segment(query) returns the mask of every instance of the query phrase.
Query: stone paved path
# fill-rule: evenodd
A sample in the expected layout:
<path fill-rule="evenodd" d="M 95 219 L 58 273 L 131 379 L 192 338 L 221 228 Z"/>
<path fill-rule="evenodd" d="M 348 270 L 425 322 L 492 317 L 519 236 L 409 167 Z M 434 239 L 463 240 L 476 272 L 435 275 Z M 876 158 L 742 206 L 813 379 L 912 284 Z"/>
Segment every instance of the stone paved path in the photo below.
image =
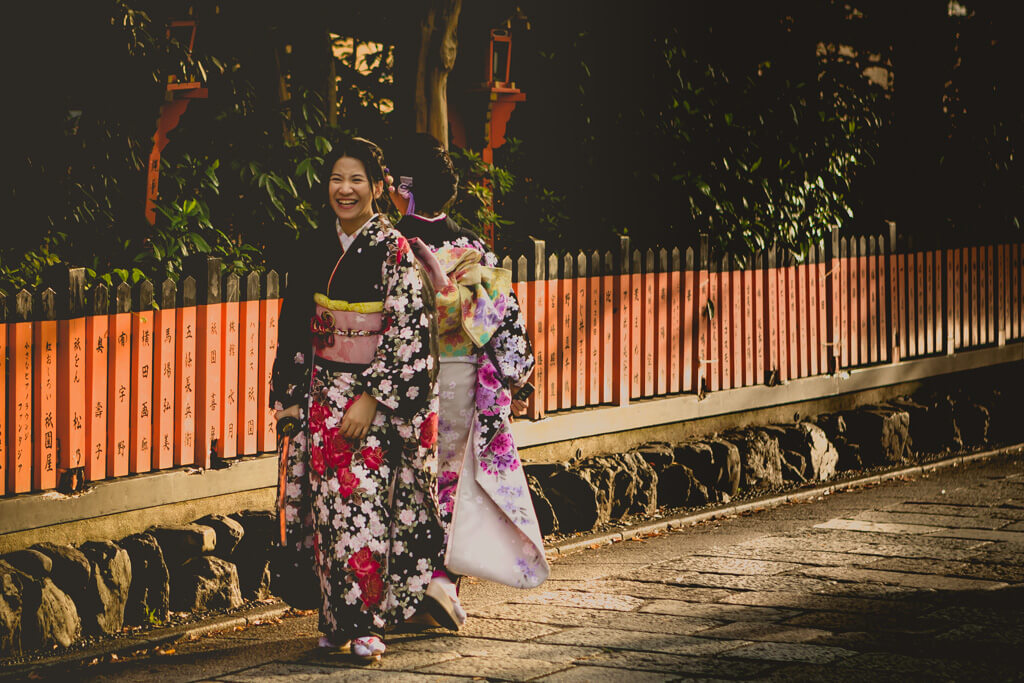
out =
<path fill-rule="evenodd" d="M 760 680 L 783 681 L 1024 681 L 1024 458 L 1018 455 L 844 494 L 586 551 L 557 560 L 551 580 L 535 591 L 514 591 L 482 582 L 468 583 L 463 591 L 472 619 L 458 635 L 437 631 L 392 636 L 383 662 L 367 667 L 314 652 L 315 617 L 305 616 L 176 644 L 174 653 L 43 676 L 76 680 L 265 682 L 290 680 L 319 681 L 535 680 L 557 682 L 594 681 Z"/>

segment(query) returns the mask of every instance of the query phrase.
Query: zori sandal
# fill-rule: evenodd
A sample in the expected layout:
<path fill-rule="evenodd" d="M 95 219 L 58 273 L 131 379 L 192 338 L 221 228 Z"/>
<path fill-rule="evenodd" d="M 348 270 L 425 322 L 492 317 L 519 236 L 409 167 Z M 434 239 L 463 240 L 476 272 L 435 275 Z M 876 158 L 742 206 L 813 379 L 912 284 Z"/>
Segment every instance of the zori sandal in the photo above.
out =
<path fill-rule="evenodd" d="M 382 640 L 376 636 L 365 636 L 351 640 L 350 646 L 352 656 L 365 662 L 370 662 L 379 661 L 386 648 Z"/>

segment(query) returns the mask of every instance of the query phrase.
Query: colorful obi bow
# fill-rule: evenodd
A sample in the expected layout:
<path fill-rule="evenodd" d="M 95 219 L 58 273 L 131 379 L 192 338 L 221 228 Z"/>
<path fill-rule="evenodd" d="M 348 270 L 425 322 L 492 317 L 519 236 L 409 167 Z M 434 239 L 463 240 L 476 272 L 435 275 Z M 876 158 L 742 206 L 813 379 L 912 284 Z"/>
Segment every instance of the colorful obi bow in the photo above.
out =
<path fill-rule="evenodd" d="M 433 255 L 447 276 L 447 284 L 437 290 L 438 302 L 439 332 L 444 333 L 460 326 L 475 346 L 480 347 L 486 344 L 497 330 L 503 320 L 511 293 L 511 270 L 480 265 L 481 254 L 475 249 L 460 247 L 444 247 Z"/>

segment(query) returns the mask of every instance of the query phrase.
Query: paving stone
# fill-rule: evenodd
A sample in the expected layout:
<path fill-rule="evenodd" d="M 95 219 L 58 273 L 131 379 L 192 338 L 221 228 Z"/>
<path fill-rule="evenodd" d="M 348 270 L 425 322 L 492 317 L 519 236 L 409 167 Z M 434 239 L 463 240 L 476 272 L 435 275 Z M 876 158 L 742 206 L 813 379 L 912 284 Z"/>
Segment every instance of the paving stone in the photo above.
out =
<path fill-rule="evenodd" d="M 992 541 L 998 541 L 1012 543 L 1018 545 L 1024 544 L 1024 532 L 1014 531 L 989 530 L 967 529 L 950 529 L 937 532 L 933 535 L 937 537 L 966 539 Z"/>
<path fill-rule="evenodd" d="M 469 638 L 462 636 L 460 630 L 460 635 L 407 641 L 396 647 L 396 651 L 407 651 L 438 653 L 448 653 L 459 656 L 488 657 L 503 656 L 565 663 L 592 657 L 603 652 L 598 648 L 540 642 L 534 641 L 519 642 L 481 638 Z"/>
<path fill-rule="evenodd" d="M 1003 530 L 1008 531 L 1019 531 L 1024 532 L 1024 521 L 1018 521 L 1004 527 Z"/>
<path fill-rule="evenodd" d="M 916 534 L 899 534 L 865 531 L 852 531 L 840 529 L 813 528 L 790 535 L 791 538 L 800 539 L 801 543 L 799 547 L 822 549 L 810 544 L 814 541 L 830 540 L 851 541 L 868 545 L 906 545 L 930 549 L 967 549 L 979 547 L 984 541 L 966 539 L 946 538 Z M 809 545 L 802 545 L 805 540 Z"/>
<path fill-rule="evenodd" d="M 786 642 L 794 643 L 808 641 L 832 634 L 828 631 L 773 623 L 757 622 L 747 622 L 736 622 L 700 632 L 700 637 L 715 638 L 723 638 L 736 640 Z"/>
<path fill-rule="evenodd" d="M 837 669 L 831 664 L 817 664 L 793 663 L 776 669 L 764 677 L 757 680 L 784 683 L 862 683 L 866 680 L 876 683 L 907 683 L 907 677 L 902 674 L 895 674 L 882 671 L 872 671 L 870 676 L 865 676 L 864 672 L 852 669 Z M 926 682 L 950 680 L 940 677 L 925 676 L 914 680 Z"/>
<path fill-rule="evenodd" d="M 245 683 L 283 683 L 287 681 L 302 681 L 307 683 L 364 682 L 389 682 L 424 681 L 423 677 L 417 674 L 388 671 L 366 667 L 355 669 L 289 662 L 274 662 L 268 664 L 243 670 L 230 674 L 218 677 L 218 681 Z M 446 677 L 437 680 L 459 680 Z"/>
<path fill-rule="evenodd" d="M 525 604 L 540 604 L 552 606 L 578 607 L 622 611 L 635 611 L 644 603 L 643 599 L 627 596 L 596 592 L 571 591 L 559 590 L 557 591 L 531 592 L 515 597 L 511 602 Z"/>
<path fill-rule="evenodd" d="M 674 577 L 674 583 L 681 585 L 690 585 L 732 589 L 738 591 L 806 591 L 811 592 L 825 589 L 831 586 L 830 582 L 801 576 L 750 576 L 715 574 L 689 573 Z"/>
<path fill-rule="evenodd" d="M 875 614 L 831 611 L 812 611 L 787 619 L 782 624 L 817 629 L 834 632 L 844 632 L 865 631 L 882 628 L 891 624 L 894 618 L 893 616 L 880 616 Z"/>
<path fill-rule="evenodd" d="M 983 542 L 963 541 L 959 539 L 946 539 L 917 536 L 903 536 L 822 530 L 817 530 L 815 534 L 803 534 L 795 536 L 787 541 L 790 548 L 796 543 L 802 550 L 797 552 L 825 552 L 846 554 L 853 558 L 864 556 L 914 557 L 941 559 L 959 559 L 965 551 L 982 546 Z M 786 546 L 782 546 L 783 553 Z"/>
<path fill-rule="evenodd" d="M 760 662 L 720 659 L 713 657 L 701 657 L 621 650 L 620 651 L 606 652 L 585 661 L 588 666 L 607 666 L 632 671 L 641 671 L 648 670 L 680 673 L 686 675 L 719 677 L 723 679 L 748 678 L 758 675 L 772 668 L 773 664 Z M 631 674 L 617 680 L 631 680 Z"/>
<path fill-rule="evenodd" d="M 772 608 L 713 603 L 709 604 L 702 604 L 671 600 L 656 600 L 645 605 L 640 609 L 640 613 L 652 613 L 701 618 L 714 619 L 724 621 L 776 621 L 794 616 L 796 612 L 792 610 L 783 610 Z"/>
<path fill-rule="evenodd" d="M 831 663 L 857 654 L 856 652 L 839 648 L 797 643 L 784 643 L 763 642 L 741 647 L 722 653 L 721 657 L 777 661 L 799 661 L 811 663 Z"/>
<path fill-rule="evenodd" d="M 505 657 L 460 657 L 455 659 L 422 668 L 417 671 L 424 673 L 479 677 L 513 681 L 526 681 L 567 668 L 565 664 L 540 660 Z"/>
<path fill-rule="evenodd" d="M 659 564 L 657 568 L 663 568 L 687 572 L 692 571 L 707 573 L 750 575 L 757 575 L 762 576 L 780 574 L 798 567 L 799 565 L 788 562 L 749 560 L 730 557 L 691 557 L 686 559 L 672 561 Z"/>
<path fill-rule="evenodd" d="M 905 609 L 905 605 L 901 603 L 874 599 L 857 598 L 801 593 L 789 591 L 760 591 L 756 592 L 739 593 L 723 600 L 724 603 L 788 608 L 806 610 L 853 612 L 876 614 L 888 614 Z"/>
<path fill-rule="evenodd" d="M 685 655 L 713 655 L 738 646 L 748 644 L 744 641 L 737 641 L 708 639 L 683 635 L 675 635 L 660 633 L 644 633 L 626 629 L 587 627 L 567 629 L 558 633 L 542 637 L 537 642 L 565 645 L 666 653 Z"/>
<path fill-rule="evenodd" d="M 634 671 L 624 671 L 620 669 L 591 666 L 574 666 L 558 672 L 535 680 L 553 683 L 619 683 L 627 678 L 632 683 L 661 683 L 667 681 L 677 681 L 678 677 L 669 673 Z"/>
<path fill-rule="evenodd" d="M 734 593 L 726 589 L 685 587 L 636 581 L 607 579 L 595 581 L 577 585 L 581 590 L 620 594 L 641 598 L 660 598 L 693 602 L 715 602 Z"/>
<path fill-rule="evenodd" d="M 902 512 L 878 510 L 867 510 L 856 515 L 856 519 L 895 524 L 906 524 L 952 528 L 998 529 L 1007 525 L 1009 520 L 981 516 L 968 517 L 945 514 L 930 514 L 910 512 Z"/>
<path fill-rule="evenodd" d="M 1019 611 L 1015 609 L 1002 610 L 998 609 L 990 609 L 960 605 L 953 605 L 940 608 L 928 613 L 927 617 L 930 622 L 955 626 L 963 624 L 983 624 L 991 627 L 1006 628 L 1012 628 L 1021 624 L 1021 616 Z"/>
<path fill-rule="evenodd" d="M 468 637 L 492 638 L 502 640 L 521 641 L 531 639 L 558 631 L 557 627 L 536 622 L 531 620 L 521 621 L 506 619 L 495 619 L 473 616 L 459 630 L 460 635 Z M 438 631 L 446 633 L 448 631 Z"/>
<path fill-rule="evenodd" d="M 640 631 L 686 635 L 721 624 L 712 620 L 660 615 L 631 613 L 568 607 L 552 610 L 542 605 L 505 604 L 492 605 L 492 606 L 470 612 L 471 616 L 480 616 L 501 619 L 509 619 L 567 626 L 592 626 L 604 628 L 618 628 Z"/>
<path fill-rule="evenodd" d="M 962 662 L 954 660 L 934 658 L 922 658 L 894 653 L 864 653 L 835 662 L 835 666 L 857 670 L 871 671 L 870 675 L 864 673 L 865 679 L 873 679 L 876 671 L 901 674 L 914 680 L 924 676 L 937 676 L 944 680 L 964 681 L 969 680 L 1009 680 L 1005 678 L 989 678 L 993 670 L 999 667 L 991 667 L 979 662 Z"/>
<path fill-rule="evenodd" d="M 406 671 L 413 670 L 458 658 L 460 654 L 452 651 L 432 652 L 393 647 L 390 643 L 388 649 L 379 662 L 367 665 L 354 659 L 347 654 L 335 654 L 322 657 L 322 665 L 334 667 L 353 668 L 361 670 Z"/>
<path fill-rule="evenodd" d="M 639 569 L 649 564 L 648 562 L 623 564 L 622 563 L 608 564 L 587 563 L 571 564 L 556 561 L 551 564 L 552 578 L 575 581 L 597 579 L 620 574 L 631 569 Z"/>
<path fill-rule="evenodd" d="M 977 549 L 972 550 L 965 554 L 962 559 L 966 561 L 982 564 L 990 563 L 1013 566 L 1024 566 L 1024 553 L 1016 544 L 996 543 L 988 543 Z"/>
<path fill-rule="evenodd" d="M 912 558 L 887 558 L 871 564 L 871 569 L 918 573 L 923 574 L 940 574 L 946 576 L 952 576 L 999 581 L 1011 583 L 1024 581 L 1024 565 L 1004 565 L 993 563 L 944 561 L 940 560 L 927 560 Z"/>
<path fill-rule="evenodd" d="M 879 559 L 876 555 L 826 551 L 797 549 L 792 547 L 794 540 L 788 540 L 789 548 L 744 548 L 740 546 L 724 550 L 722 554 L 737 557 L 762 560 L 787 561 L 793 563 L 826 566 L 844 566 L 870 563 Z"/>
<path fill-rule="evenodd" d="M 819 590 L 811 591 L 817 594 L 852 597 L 873 598 L 891 600 L 912 600 L 920 597 L 922 593 L 920 589 L 904 586 L 882 584 L 834 582 L 827 585 Z"/>
<path fill-rule="evenodd" d="M 1012 625 L 974 624 L 963 624 L 936 636 L 935 639 L 945 647 L 954 646 L 960 646 L 976 652 L 982 644 L 999 646 L 999 648 L 1012 648 L 1019 652 L 1024 648 L 1024 625 L 1019 623 Z"/>
<path fill-rule="evenodd" d="M 929 574 L 916 574 L 897 571 L 885 571 L 873 569 L 834 567 L 807 567 L 800 572 L 809 576 L 835 579 L 840 581 L 885 583 L 934 590 L 989 590 L 1007 586 L 1003 582 L 978 579 L 944 576 Z"/>
<path fill-rule="evenodd" d="M 909 524 L 903 524 L 844 519 L 837 518 L 814 526 L 819 529 L 837 529 L 849 531 L 855 531 L 900 534 L 927 534 L 942 531 L 944 527 Z"/>
<path fill-rule="evenodd" d="M 971 517 L 991 517 L 1016 521 L 1024 521 L 1024 510 L 1000 506 L 955 505 L 951 504 L 915 502 L 902 502 L 885 509 L 897 512 L 913 512 L 918 513 L 951 515 Z"/>

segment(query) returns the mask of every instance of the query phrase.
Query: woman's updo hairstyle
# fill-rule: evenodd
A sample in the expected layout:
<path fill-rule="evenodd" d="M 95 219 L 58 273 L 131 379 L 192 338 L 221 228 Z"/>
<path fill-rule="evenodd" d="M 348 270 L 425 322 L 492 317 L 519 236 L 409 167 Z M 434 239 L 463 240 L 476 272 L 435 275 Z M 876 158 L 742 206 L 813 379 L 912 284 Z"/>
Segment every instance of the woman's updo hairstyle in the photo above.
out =
<path fill-rule="evenodd" d="M 456 196 L 458 185 L 458 178 L 448 152 L 437 139 L 426 133 L 420 133 L 396 141 L 388 155 L 388 165 L 396 187 L 399 183 L 401 176 L 413 177 L 412 193 L 415 201 L 415 210 L 416 214 L 433 215 L 440 213 Z"/>
<path fill-rule="evenodd" d="M 362 163 L 372 185 L 384 180 L 383 166 L 382 162 L 383 156 L 381 148 L 371 141 L 360 137 L 350 137 L 346 136 L 339 139 L 325 157 L 319 176 L 322 185 L 327 188 L 334 166 L 339 159 L 345 157 L 356 159 Z"/>

